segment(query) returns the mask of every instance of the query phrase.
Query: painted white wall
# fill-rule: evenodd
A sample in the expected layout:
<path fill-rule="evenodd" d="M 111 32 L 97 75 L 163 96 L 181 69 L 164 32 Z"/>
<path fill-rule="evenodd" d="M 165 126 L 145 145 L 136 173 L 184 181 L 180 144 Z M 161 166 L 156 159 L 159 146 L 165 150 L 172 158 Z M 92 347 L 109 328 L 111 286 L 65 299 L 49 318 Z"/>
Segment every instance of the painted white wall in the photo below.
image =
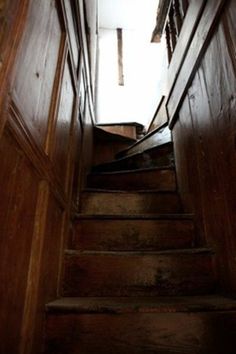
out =
<path fill-rule="evenodd" d="M 124 74 L 124 86 L 118 86 L 118 60 L 117 37 L 116 30 L 100 28 L 99 32 L 99 62 L 97 106 L 97 119 L 100 123 L 123 122 L 131 122 L 135 121 L 147 125 L 152 118 L 156 109 L 159 98 L 165 89 L 163 85 L 167 66 L 167 62 L 165 44 L 150 43 L 151 32 L 142 31 L 135 29 L 123 29 L 123 52 Z"/>
<path fill-rule="evenodd" d="M 132 30 L 137 30 L 142 26 L 142 32 L 149 33 L 149 38 L 151 33 L 155 26 L 156 17 L 156 13 L 158 8 L 159 0 L 98 0 L 99 16 L 99 27 L 112 29 L 121 28 Z"/>

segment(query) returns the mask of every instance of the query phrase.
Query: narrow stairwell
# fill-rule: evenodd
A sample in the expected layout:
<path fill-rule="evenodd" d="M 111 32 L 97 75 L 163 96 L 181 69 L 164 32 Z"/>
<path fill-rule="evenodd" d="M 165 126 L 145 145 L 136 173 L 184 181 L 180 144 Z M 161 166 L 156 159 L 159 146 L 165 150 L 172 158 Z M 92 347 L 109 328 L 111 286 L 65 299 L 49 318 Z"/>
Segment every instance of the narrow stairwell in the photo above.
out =
<path fill-rule="evenodd" d="M 147 353 L 170 354 L 234 354 L 236 301 L 217 294 L 217 281 L 214 271 L 214 252 L 206 246 L 198 244 L 193 214 L 186 214 L 183 210 L 177 188 L 173 157 L 173 143 L 165 137 L 148 148 L 145 139 L 139 143 L 132 142 L 132 147 L 127 147 L 112 161 L 106 161 L 95 164 L 87 181 L 87 188 L 83 191 L 81 199 L 81 209 L 76 221 L 76 231 L 68 241 L 68 248 L 65 252 L 65 262 L 63 284 L 63 297 L 47 305 L 46 337 L 45 354 L 96 354 L 143 354 Z M 104 137 L 104 145 L 112 139 L 112 132 L 99 133 L 99 145 Z M 125 145 L 125 137 L 120 139 Z"/>

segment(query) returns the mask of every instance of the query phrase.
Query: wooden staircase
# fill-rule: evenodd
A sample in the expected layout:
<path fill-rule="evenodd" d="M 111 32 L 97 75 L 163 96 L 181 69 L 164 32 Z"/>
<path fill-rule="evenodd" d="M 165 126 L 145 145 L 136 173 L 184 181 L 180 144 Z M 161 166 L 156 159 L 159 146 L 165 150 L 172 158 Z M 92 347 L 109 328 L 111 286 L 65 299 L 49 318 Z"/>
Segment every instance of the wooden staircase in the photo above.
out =
<path fill-rule="evenodd" d="M 65 262 L 62 292 L 63 297 L 47 305 L 46 335 L 45 354 L 124 354 L 175 354 L 235 354 L 236 318 L 236 301 L 217 294 L 217 280 L 214 271 L 214 252 L 205 245 L 199 244 L 194 222 L 194 216 L 183 211 L 177 188 L 173 157 L 173 149 L 172 142 L 167 140 L 165 131 L 164 141 L 159 138 L 159 144 L 153 145 L 153 137 L 151 147 L 142 139 L 143 151 L 135 141 L 132 147 L 124 150 L 116 160 L 96 164 L 88 178 L 87 189 L 83 191 L 81 199 L 81 210 L 76 221 L 76 232 L 70 237 L 65 255 Z"/>

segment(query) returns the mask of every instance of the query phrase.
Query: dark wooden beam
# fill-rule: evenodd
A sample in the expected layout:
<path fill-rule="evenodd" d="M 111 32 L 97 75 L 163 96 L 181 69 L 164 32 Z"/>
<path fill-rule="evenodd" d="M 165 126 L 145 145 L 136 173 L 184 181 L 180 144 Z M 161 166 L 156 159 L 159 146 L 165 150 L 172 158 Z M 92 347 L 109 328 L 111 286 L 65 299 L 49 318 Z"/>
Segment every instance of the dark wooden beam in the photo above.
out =
<path fill-rule="evenodd" d="M 117 28 L 117 34 L 118 52 L 118 81 L 120 86 L 124 86 L 124 78 L 123 61 L 123 32 L 121 28 Z"/>

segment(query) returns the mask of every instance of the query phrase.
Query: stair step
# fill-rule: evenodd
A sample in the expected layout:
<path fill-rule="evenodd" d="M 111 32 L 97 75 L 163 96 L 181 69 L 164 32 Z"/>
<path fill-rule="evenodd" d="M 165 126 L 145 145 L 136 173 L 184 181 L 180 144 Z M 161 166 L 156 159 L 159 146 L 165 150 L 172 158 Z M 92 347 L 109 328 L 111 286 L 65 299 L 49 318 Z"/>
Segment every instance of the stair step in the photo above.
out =
<path fill-rule="evenodd" d="M 73 237 L 70 241 L 70 248 L 80 250 L 153 250 L 157 250 L 183 248 L 189 248 L 193 246 L 195 241 L 194 224 L 193 220 L 185 219 L 159 219 L 155 218 L 151 219 L 145 219 L 143 218 L 137 219 L 130 218 L 122 219 L 114 217 L 107 219 L 94 216 L 88 219 L 79 218 Z"/>
<path fill-rule="evenodd" d="M 118 214 L 143 214 L 152 213 L 150 214 L 159 213 L 157 214 L 166 213 L 170 214 L 173 213 L 181 213 L 182 209 L 180 199 L 178 194 L 173 192 L 139 191 L 132 192 L 120 191 L 103 191 L 94 189 L 92 190 L 83 192 L 81 198 L 81 213 L 98 215 L 105 214 L 109 215 Z"/>
<path fill-rule="evenodd" d="M 80 214 L 75 214 L 75 218 L 83 220 L 88 220 L 96 218 L 97 219 L 108 220 L 112 219 L 123 220 L 140 220 L 138 219 L 147 220 L 180 220 L 178 219 L 185 220 L 193 220 L 194 216 L 194 214 L 186 214 L 182 213 L 180 214 L 176 213 L 168 214 L 130 214 L 128 215 L 120 214 L 111 215 L 113 214 L 108 215 L 104 214 L 98 215 L 88 214 L 84 214 L 78 213 Z"/>
<path fill-rule="evenodd" d="M 90 251 L 82 252 L 71 250 L 66 250 L 64 286 L 63 289 L 65 296 L 127 296 L 192 295 L 204 294 L 212 292 L 215 287 L 215 281 L 212 269 L 212 255 L 209 249 L 187 249 L 183 250 L 174 250 L 154 252 L 102 252 Z"/>
<path fill-rule="evenodd" d="M 226 311 L 236 310 L 236 297 L 232 298 L 219 295 L 202 295 L 200 296 L 158 297 L 80 297 L 68 297 L 60 298 L 47 304 L 46 307 L 47 312 L 54 313 L 77 313 L 98 314 L 105 313 L 109 314 L 136 313 L 174 313 L 179 312 Z"/>
<path fill-rule="evenodd" d="M 111 161 L 106 163 L 93 166 L 92 171 L 95 172 L 101 172 L 123 170 L 137 169 L 154 167 L 158 167 L 170 165 L 173 165 L 174 161 L 173 150 L 173 143 L 171 142 L 158 147 L 160 148 L 155 148 L 147 150 L 145 152 L 134 154 L 130 156 Z"/>
<path fill-rule="evenodd" d="M 167 191 L 176 191 L 176 180 L 175 171 L 172 167 L 168 166 L 167 167 L 146 169 L 131 170 L 127 171 L 122 171 L 93 173 L 88 176 L 87 183 L 88 187 L 98 188 L 117 189 L 129 190 L 152 189 Z"/>
<path fill-rule="evenodd" d="M 137 142 L 137 139 L 135 138 L 122 135 L 116 132 L 107 131 L 107 130 L 97 126 L 94 127 L 95 139 L 97 139 L 102 140 L 108 142 L 106 141 L 118 142 L 116 141 L 121 142 L 128 143 L 129 145 L 133 144 Z"/>
<path fill-rule="evenodd" d="M 133 122 L 130 123 L 104 123 L 96 124 L 96 128 L 103 130 L 109 133 L 136 140 L 141 133 L 143 132 L 144 126 L 141 124 Z"/>
<path fill-rule="evenodd" d="M 118 135 L 119 134 L 112 134 L 105 131 L 101 129 L 95 127 L 94 130 L 94 139 L 93 160 L 93 164 L 95 165 L 103 163 L 105 163 L 112 160 L 117 153 L 127 148 L 136 141 L 136 140 Z"/>
<path fill-rule="evenodd" d="M 127 156 L 129 156 L 135 153 L 141 153 L 152 148 L 155 148 L 162 145 L 172 142 L 172 139 L 171 132 L 168 127 L 163 127 L 162 129 L 156 130 L 153 131 L 146 135 L 141 139 L 126 149 L 123 149 L 125 150 L 119 152 L 116 156 L 117 158 L 121 158 Z"/>
<path fill-rule="evenodd" d="M 92 354 L 96 353 L 111 354 L 171 354 L 175 353 L 186 354 L 235 354 L 236 322 L 236 301 L 232 299 L 218 296 L 195 297 L 161 298 L 78 298 L 60 299 L 47 305 L 47 320 L 46 325 L 47 337 L 45 354 Z"/>

